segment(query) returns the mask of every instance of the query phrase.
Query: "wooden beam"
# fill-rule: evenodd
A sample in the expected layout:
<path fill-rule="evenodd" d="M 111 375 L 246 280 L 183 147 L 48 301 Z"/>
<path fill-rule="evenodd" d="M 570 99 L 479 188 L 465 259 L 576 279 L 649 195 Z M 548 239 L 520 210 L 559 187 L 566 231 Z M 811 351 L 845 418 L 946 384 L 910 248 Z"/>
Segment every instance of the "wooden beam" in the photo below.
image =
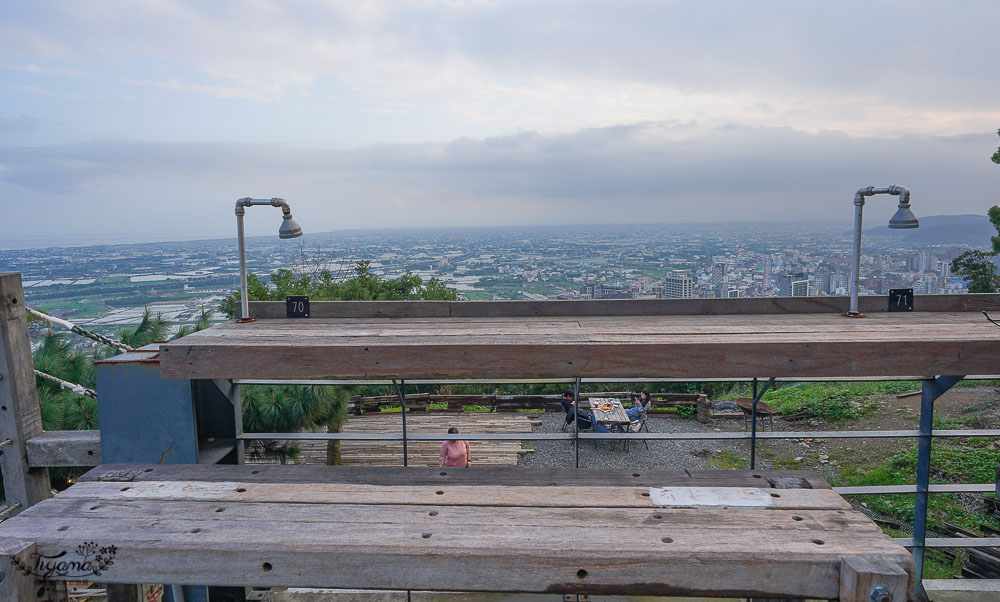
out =
<path fill-rule="evenodd" d="M 759 314 L 829 313 L 843 313 L 849 310 L 849 297 L 774 297 L 695 299 L 502 301 L 312 301 L 310 305 L 311 318 L 395 318 L 506 317 L 607 316 Z M 1000 310 L 1000 293 L 957 295 L 915 295 L 916 311 L 951 312 Z M 258 319 L 286 318 L 286 304 L 282 301 L 251 301 L 249 305 L 250 315 Z M 860 296 L 858 305 L 863 313 L 875 313 L 889 311 L 886 296 Z"/>
<path fill-rule="evenodd" d="M 37 550 L 36 544 L 27 540 L 7 539 L 0 539 L 0 602 L 64 602 L 68 599 L 66 583 L 42 580 L 37 575 L 32 573 L 35 567 Z"/>
<path fill-rule="evenodd" d="M 604 594 L 837 599 L 844 579 L 856 591 L 867 575 L 892 575 L 866 561 L 913 567 L 906 551 L 828 489 L 777 489 L 763 473 L 737 471 L 762 487 L 721 487 L 724 470 L 714 486 L 654 488 L 588 483 L 582 486 L 470 485 L 411 485 L 403 481 L 382 485 L 290 480 L 251 466 L 212 467 L 257 478 L 254 482 L 184 480 L 184 473 L 204 474 L 206 466 L 161 467 L 172 471 L 173 481 L 153 466 L 107 466 L 55 497 L 0 525 L 0 541 L 32 541 L 40 554 L 73 560 L 100 549 L 100 581 L 115 584 L 153 582 L 284 587 L 375 588 L 393 590 Z M 429 469 L 422 475 L 478 472 Z M 357 474 L 334 467 L 327 468 L 327 474 Z"/>
<path fill-rule="evenodd" d="M 842 559 L 841 572 L 840 602 L 906 602 L 912 599 L 912 590 L 914 567 L 912 558 L 907 558 L 901 566 L 899 554 L 889 558 L 882 558 L 875 556 L 850 556 Z"/>
<path fill-rule="evenodd" d="M 51 496 L 51 487 L 47 468 L 32 468 L 27 461 L 26 442 L 42 433 L 39 401 L 37 393 L 20 273 L 0 273 L 0 437 L 10 440 L 10 444 L 0 449 L 0 461 L 7 505 L 20 504 L 14 515 Z"/>
<path fill-rule="evenodd" d="M 86 430 L 82 431 L 44 431 L 39 435 L 30 439 L 26 443 L 27 458 L 29 466 L 33 468 L 48 467 L 79 466 L 96 466 L 101 464 L 101 442 L 99 430 Z"/>
<path fill-rule="evenodd" d="M 789 489 L 778 491 L 760 488 L 666 487 L 668 495 L 661 495 L 659 487 L 546 487 L 544 497 L 539 498 L 537 486 L 446 486 L 422 487 L 391 485 L 378 486 L 333 483 L 329 484 L 291 484 L 187 481 L 145 482 L 123 486 L 119 483 L 91 482 L 79 483 L 59 495 L 61 499 L 126 500 L 152 500 L 167 501 L 184 499 L 225 502 L 319 503 L 390 505 L 396 504 L 486 506 L 492 507 L 515 506 L 578 508 L 598 506 L 624 508 L 686 507 L 709 502 L 693 502 L 689 500 L 720 500 L 717 505 L 732 507 L 763 508 L 793 510 L 823 509 L 847 511 L 852 507 L 832 490 Z M 735 492 L 735 498 L 727 497 L 717 490 Z"/>
<path fill-rule="evenodd" d="M 178 465 L 111 464 L 95 468 L 77 479 L 78 483 L 97 481 L 110 482 L 185 481 L 235 481 L 253 483 L 332 483 L 386 485 L 431 486 L 443 485 L 484 486 L 520 485 L 540 487 L 563 486 L 597 487 L 704 486 L 829 489 L 830 485 L 815 471 L 642 469 L 624 470 L 553 468 L 492 467 L 461 470 L 422 467 L 354 466 L 220 465 L 216 466 Z"/>
<path fill-rule="evenodd" d="M 922 583 L 925 590 L 934 602 L 996 602 L 1000 597 L 1000 580 L 996 579 L 924 579 Z"/>
<path fill-rule="evenodd" d="M 161 369 L 164 378 L 430 378 L 562 378 L 576 376 L 608 378 L 743 378 L 749 375 L 785 377 L 850 377 L 940 374 L 985 374 L 996 370 L 995 356 L 1000 355 L 1000 332 L 979 313 L 881 313 L 862 319 L 844 318 L 838 314 L 600 317 L 544 318 L 350 319 L 262 320 L 247 324 L 224 323 L 161 346 Z"/>

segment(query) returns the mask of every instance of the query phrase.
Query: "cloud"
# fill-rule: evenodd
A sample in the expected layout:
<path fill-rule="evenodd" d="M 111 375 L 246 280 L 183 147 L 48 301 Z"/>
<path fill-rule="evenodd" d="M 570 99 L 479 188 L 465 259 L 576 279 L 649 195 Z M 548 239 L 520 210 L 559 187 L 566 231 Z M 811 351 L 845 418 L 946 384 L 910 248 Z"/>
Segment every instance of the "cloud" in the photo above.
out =
<path fill-rule="evenodd" d="M 232 201 L 242 196 L 285 196 L 312 231 L 350 227 L 625 222 L 849 220 L 853 193 L 860 186 L 900 184 L 910 187 L 917 214 L 982 213 L 995 199 L 996 168 L 987 160 L 993 133 L 947 137 L 856 138 L 835 132 L 812 134 L 785 128 L 707 128 L 698 124 L 657 122 L 588 129 L 553 136 L 532 132 L 482 139 L 458 139 L 445 143 L 382 145 L 343 150 L 238 143 L 143 143 L 108 140 L 57 146 L 0 148 L 0 182 L 20 190 L 14 196 L 30 201 L 25 205 L 47 213 L 49 227 L 117 223 L 123 231 L 138 228 L 155 213 L 159 227 L 175 228 L 178 236 L 191 231 L 186 225 L 196 213 L 210 216 L 197 224 L 228 224 Z M 61 213 L 67 205 L 101 207 L 87 216 Z M 892 212 L 889 204 L 871 203 L 871 220 Z"/>
<path fill-rule="evenodd" d="M 0 134 L 9 134 L 29 132 L 37 129 L 40 121 L 35 117 L 25 115 L 21 115 L 15 118 L 8 118 L 0 117 Z"/>
<path fill-rule="evenodd" d="M 995 35 L 984 23 L 1000 21 L 1000 4 L 992 0 L 969 0 L 959 11 L 936 2 L 874 3 L 855 0 L 827 4 L 780 0 L 763 3 L 598 2 L 511 0 L 506 2 L 394 1 L 345 3 L 260 1 L 252 3 L 213 2 L 101 0 L 87 3 L 41 4 L 15 12 L 5 30 L 14 42 L 0 42 L 0 55 L 44 66 L 55 61 L 75 69 L 113 73 L 115 81 L 223 100 L 241 99 L 270 104 L 309 98 L 310 118 L 336 119 L 394 114 L 410 116 L 410 128 L 430 122 L 443 139 L 465 135 L 490 135 L 521 130 L 562 131 L 627 122 L 677 119 L 759 126 L 785 126 L 814 133 L 833 128 L 858 136 L 917 134 L 945 135 L 978 130 L 1000 120 L 1000 78 L 994 77 Z"/>

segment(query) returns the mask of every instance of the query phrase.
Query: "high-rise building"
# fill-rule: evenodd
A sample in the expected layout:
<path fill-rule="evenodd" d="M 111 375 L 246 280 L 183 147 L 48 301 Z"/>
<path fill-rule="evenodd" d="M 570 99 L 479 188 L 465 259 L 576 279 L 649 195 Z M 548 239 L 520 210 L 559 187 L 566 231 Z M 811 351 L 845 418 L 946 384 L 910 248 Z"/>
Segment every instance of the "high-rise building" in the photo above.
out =
<path fill-rule="evenodd" d="M 687 270 L 673 270 L 664 280 L 664 290 L 663 294 L 664 298 L 694 298 L 694 282 Z"/>
<path fill-rule="evenodd" d="M 779 282 L 779 296 L 810 296 L 810 290 L 809 282 L 804 274 L 787 274 L 783 276 Z"/>
<path fill-rule="evenodd" d="M 712 267 L 711 278 L 711 284 L 713 285 L 728 283 L 728 264 L 725 262 L 715 262 Z"/>

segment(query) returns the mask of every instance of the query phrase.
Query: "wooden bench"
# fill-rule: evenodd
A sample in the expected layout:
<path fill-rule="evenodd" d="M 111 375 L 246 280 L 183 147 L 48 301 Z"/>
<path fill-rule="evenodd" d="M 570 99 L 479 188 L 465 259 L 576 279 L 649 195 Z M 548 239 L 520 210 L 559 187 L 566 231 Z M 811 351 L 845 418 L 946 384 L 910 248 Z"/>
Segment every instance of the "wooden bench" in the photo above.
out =
<path fill-rule="evenodd" d="M 21 565 L 44 571 L 52 557 L 73 570 L 49 572 L 49 579 L 125 583 L 164 583 L 453 591 L 830 598 L 868 601 L 872 588 L 883 585 L 904 601 L 912 584 L 913 562 L 908 553 L 810 471 L 614 471 L 518 468 L 468 469 L 287 466 L 108 465 L 92 470 L 67 490 L 0 524 L 0 552 L 16 555 Z M 8 587 L 32 578 L 16 571 L 4 555 Z M 15 599 L 0 589 L 0 601 Z"/>

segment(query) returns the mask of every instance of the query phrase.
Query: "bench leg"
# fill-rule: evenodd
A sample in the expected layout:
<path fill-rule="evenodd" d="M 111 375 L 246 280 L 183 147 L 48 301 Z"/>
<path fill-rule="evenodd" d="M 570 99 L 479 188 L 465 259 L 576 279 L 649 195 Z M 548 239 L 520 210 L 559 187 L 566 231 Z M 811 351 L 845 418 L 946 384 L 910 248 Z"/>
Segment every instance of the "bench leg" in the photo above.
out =
<path fill-rule="evenodd" d="M 34 565 L 34 560 L 31 556 L 35 548 L 35 543 L 10 546 L 4 546 L 0 558 L 0 571 L 2 575 L 0 579 L 0 602 L 66 602 L 68 598 L 65 583 L 42 581 L 35 576 L 24 572 L 17 565 L 30 567 Z"/>
<path fill-rule="evenodd" d="M 850 556 L 842 559 L 841 568 L 840 602 L 904 602 L 912 599 L 910 587 L 911 581 L 911 574 L 892 559 Z"/>

